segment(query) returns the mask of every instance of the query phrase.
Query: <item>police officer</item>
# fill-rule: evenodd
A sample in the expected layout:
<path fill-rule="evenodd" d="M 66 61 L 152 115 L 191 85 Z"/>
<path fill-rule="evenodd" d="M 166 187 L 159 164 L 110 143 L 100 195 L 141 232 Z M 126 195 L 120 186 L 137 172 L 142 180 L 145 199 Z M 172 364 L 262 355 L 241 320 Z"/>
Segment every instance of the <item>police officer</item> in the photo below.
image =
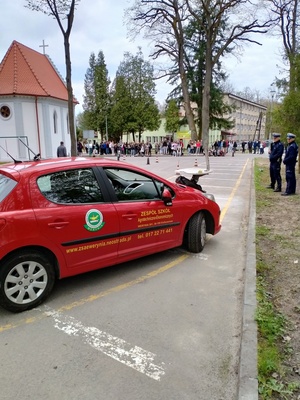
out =
<path fill-rule="evenodd" d="M 291 133 L 288 133 L 287 136 L 288 145 L 283 163 L 285 164 L 286 168 L 286 182 L 287 184 L 286 189 L 284 193 L 282 193 L 282 196 L 294 195 L 296 191 L 296 181 L 295 168 L 298 152 L 298 147 L 295 141 L 295 135 Z"/>
<path fill-rule="evenodd" d="M 274 192 L 281 192 L 282 188 L 282 180 L 280 172 L 282 157 L 284 149 L 284 147 L 280 140 L 280 133 L 273 133 L 273 142 L 271 146 L 271 150 L 269 155 L 270 165 L 270 174 L 271 184 L 266 188 L 270 188 L 274 190 Z"/>

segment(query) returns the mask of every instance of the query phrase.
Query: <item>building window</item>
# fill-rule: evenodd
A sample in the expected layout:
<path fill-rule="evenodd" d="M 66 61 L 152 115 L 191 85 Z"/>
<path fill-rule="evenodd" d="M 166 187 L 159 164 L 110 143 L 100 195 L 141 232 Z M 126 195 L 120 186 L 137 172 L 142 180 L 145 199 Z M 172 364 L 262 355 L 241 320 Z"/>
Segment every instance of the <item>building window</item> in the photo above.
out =
<path fill-rule="evenodd" d="M 1 105 L 0 110 L 0 114 L 3 119 L 8 119 L 11 115 L 11 111 L 9 106 L 5 105 Z"/>
<path fill-rule="evenodd" d="M 55 133 L 56 135 L 57 131 L 57 115 L 56 111 L 54 111 L 53 116 L 54 134 Z"/>

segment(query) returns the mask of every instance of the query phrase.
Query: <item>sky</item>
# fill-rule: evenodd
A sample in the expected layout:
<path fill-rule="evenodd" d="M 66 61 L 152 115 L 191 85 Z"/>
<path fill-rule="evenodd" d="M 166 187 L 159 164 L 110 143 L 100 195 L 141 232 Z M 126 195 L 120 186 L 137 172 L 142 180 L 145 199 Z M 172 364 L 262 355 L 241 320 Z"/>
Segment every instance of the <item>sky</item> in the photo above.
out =
<path fill-rule="evenodd" d="M 84 78 L 89 65 L 89 59 L 92 52 L 97 55 L 99 51 L 103 51 L 109 77 L 113 80 L 119 65 L 123 60 L 124 52 L 129 52 L 135 55 L 140 46 L 146 61 L 152 46 L 139 35 L 133 42 L 127 36 L 127 28 L 124 24 L 124 10 L 130 6 L 133 0 L 81 0 L 75 12 L 75 17 L 70 38 L 72 71 L 72 82 L 74 94 L 80 104 L 76 108 L 76 113 L 82 111 L 84 88 Z M 63 77 L 65 77 L 65 64 L 63 40 L 63 36 L 55 19 L 40 12 L 33 11 L 23 7 L 28 3 L 24 0 L 16 0 L 10 1 L 0 0 L 1 9 L 0 20 L 2 33 L 0 37 L 0 60 L 1 62 L 11 44 L 15 40 L 43 54 L 43 40 L 46 46 L 45 50 Z M 258 37 L 263 46 L 252 44 L 246 46 L 239 59 L 232 56 L 224 58 L 222 64 L 229 77 L 227 82 L 234 88 L 234 93 L 241 91 L 247 87 L 260 93 L 263 98 L 271 98 L 270 89 L 275 77 L 281 77 L 279 66 L 283 64 L 280 56 L 281 38 L 266 35 Z M 156 98 L 162 105 L 172 87 L 164 81 L 156 81 Z"/>

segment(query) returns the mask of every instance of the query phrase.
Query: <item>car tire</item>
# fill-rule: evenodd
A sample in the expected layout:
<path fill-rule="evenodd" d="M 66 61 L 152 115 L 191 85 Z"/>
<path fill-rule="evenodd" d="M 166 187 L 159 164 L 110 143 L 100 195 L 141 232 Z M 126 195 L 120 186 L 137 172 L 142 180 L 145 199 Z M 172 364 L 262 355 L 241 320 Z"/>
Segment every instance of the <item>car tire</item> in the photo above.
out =
<path fill-rule="evenodd" d="M 7 259 L 0 267 L 0 305 L 8 311 L 17 312 L 21 312 L 37 306 L 49 295 L 53 288 L 55 280 L 55 272 L 50 260 L 41 253 L 36 251 L 22 251 Z"/>
<path fill-rule="evenodd" d="M 198 253 L 202 251 L 205 245 L 206 239 L 206 224 L 205 217 L 203 212 L 199 212 L 193 215 L 189 221 L 187 229 L 187 246 L 189 251 L 194 253 Z"/>

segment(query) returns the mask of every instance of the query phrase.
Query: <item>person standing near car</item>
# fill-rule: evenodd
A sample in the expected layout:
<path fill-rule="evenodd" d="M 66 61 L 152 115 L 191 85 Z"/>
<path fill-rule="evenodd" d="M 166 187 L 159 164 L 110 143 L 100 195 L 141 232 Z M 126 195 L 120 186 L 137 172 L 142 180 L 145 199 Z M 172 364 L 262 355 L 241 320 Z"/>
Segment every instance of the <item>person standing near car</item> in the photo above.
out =
<path fill-rule="evenodd" d="M 281 136 L 280 133 L 273 133 L 273 142 L 269 156 L 270 166 L 270 175 L 271 183 L 267 188 L 273 189 L 275 193 L 276 192 L 281 192 L 282 188 L 282 180 L 280 171 L 281 167 L 282 157 L 284 149 L 284 147 L 280 139 Z"/>
<path fill-rule="evenodd" d="M 58 146 L 57 151 L 57 157 L 67 157 L 67 151 L 63 141 L 61 141 L 60 144 L 60 146 Z"/>
<path fill-rule="evenodd" d="M 284 193 L 282 193 L 282 196 L 294 195 L 296 192 L 296 182 L 295 167 L 297 160 L 298 151 L 298 147 L 295 141 L 296 136 L 292 133 L 288 133 L 287 136 L 288 145 L 283 163 L 285 164 L 286 168 L 286 182 L 287 184 L 286 189 Z"/>

